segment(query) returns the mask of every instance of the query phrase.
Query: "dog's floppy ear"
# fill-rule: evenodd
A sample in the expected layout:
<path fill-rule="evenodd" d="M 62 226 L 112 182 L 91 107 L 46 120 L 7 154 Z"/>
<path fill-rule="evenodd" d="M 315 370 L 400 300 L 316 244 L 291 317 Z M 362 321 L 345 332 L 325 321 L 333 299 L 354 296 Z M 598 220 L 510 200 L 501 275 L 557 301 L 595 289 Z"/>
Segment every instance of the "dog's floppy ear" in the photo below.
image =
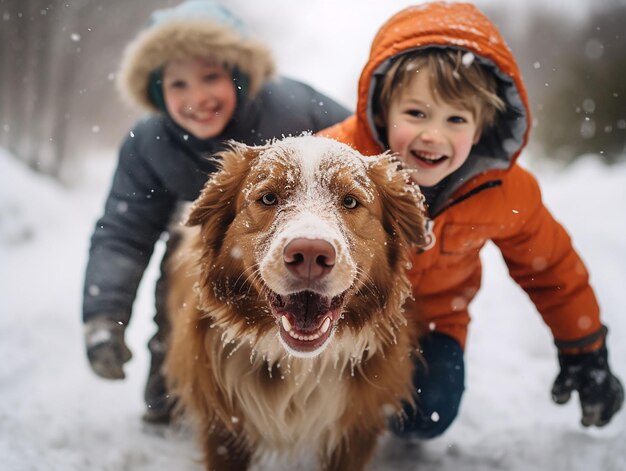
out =
<path fill-rule="evenodd" d="M 216 248 L 221 242 L 225 232 L 235 216 L 236 199 L 241 192 L 242 185 L 249 172 L 251 163 L 259 154 L 264 147 L 250 147 L 235 141 L 229 141 L 227 150 L 218 153 L 216 157 L 220 168 L 206 183 L 200 195 L 193 204 L 185 223 L 188 226 L 202 225 L 203 241 L 211 247 Z"/>
<path fill-rule="evenodd" d="M 368 172 L 370 177 L 375 183 L 383 204 L 383 224 L 387 232 L 393 236 L 399 236 L 408 242 L 419 247 L 424 247 L 427 241 L 424 198 L 417 185 L 410 180 L 408 172 L 402 169 L 399 162 L 393 155 L 385 153 L 370 161 Z"/>

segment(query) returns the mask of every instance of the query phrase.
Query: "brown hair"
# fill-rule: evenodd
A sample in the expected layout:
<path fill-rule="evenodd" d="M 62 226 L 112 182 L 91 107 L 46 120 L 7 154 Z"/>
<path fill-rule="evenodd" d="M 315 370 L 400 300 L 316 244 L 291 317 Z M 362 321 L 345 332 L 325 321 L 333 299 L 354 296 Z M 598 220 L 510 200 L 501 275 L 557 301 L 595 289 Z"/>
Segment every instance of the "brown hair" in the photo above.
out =
<path fill-rule="evenodd" d="M 418 72 L 422 70 L 428 72 L 437 94 L 443 101 L 460 105 L 472 113 L 481 132 L 493 125 L 497 112 L 505 110 L 505 102 L 497 95 L 497 82 L 494 75 L 471 56 L 465 56 L 463 51 L 455 49 L 440 49 L 432 48 L 425 51 L 405 54 L 395 60 L 378 85 L 377 99 L 374 100 L 374 119 L 378 126 L 385 127 L 391 102 L 399 96 Z M 468 57 L 472 62 L 466 64 Z"/>

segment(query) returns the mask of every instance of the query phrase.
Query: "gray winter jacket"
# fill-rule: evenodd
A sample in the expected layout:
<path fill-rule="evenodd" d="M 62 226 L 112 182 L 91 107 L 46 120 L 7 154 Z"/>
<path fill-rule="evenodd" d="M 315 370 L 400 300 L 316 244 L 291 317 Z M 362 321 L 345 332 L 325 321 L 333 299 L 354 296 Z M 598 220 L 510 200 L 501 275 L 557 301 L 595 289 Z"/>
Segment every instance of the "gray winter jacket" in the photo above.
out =
<path fill-rule="evenodd" d="M 176 124 L 166 115 L 153 115 L 139 122 L 129 134 L 122 146 L 103 216 L 98 220 L 92 237 L 83 293 L 83 320 L 87 321 L 95 316 L 104 315 L 108 318 L 128 325 L 138 286 L 153 252 L 155 243 L 168 227 L 179 203 L 183 201 L 192 201 L 197 197 L 210 174 L 216 170 L 214 165 L 207 157 L 224 148 L 225 141 L 232 139 L 251 145 L 263 144 L 266 140 L 285 135 L 297 135 L 304 131 L 316 132 L 349 117 L 349 111 L 305 84 L 285 78 L 280 78 L 266 84 L 252 101 L 245 101 L 239 105 L 234 117 L 221 135 L 215 139 L 198 140 Z"/>

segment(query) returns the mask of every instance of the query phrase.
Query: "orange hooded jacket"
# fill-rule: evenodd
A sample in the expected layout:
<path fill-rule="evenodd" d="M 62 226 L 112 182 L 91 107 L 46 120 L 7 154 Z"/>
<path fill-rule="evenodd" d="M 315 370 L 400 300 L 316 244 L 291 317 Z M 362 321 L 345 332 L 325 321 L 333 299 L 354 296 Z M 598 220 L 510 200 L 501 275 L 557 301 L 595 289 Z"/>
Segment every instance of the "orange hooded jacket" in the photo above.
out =
<path fill-rule="evenodd" d="M 560 350 L 569 353 L 593 350 L 601 346 L 606 331 L 600 321 L 598 304 L 589 283 L 587 270 L 573 248 L 568 234 L 543 205 L 539 187 L 534 177 L 515 162 L 527 141 L 531 123 L 526 91 L 515 59 L 494 24 L 471 4 L 437 2 L 407 8 L 394 15 L 378 32 L 372 44 L 369 59 L 359 79 L 356 115 L 320 133 L 351 145 L 366 155 L 374 155 L 385 151 L 384 142 L 374 124 L 372 106 L 377 82 L 390 66 L 391 59 L 406 52 L 435 47 L 456 48 L 469 52 L 497 76 L 500 96 L 507 102 L 507 109 L 493 128 L 485 132 L 462 167 L 444 180 L 445 186 L 428 208 L 433 224 L 434 247 L 414 255 L 413 266 L 409 274 L 416 302 L 407 306 L 408 316 L 419 313 L 431 330 L 448 334 L 465 346 L 469 318 L 468 306 L 481 285 L 480 250 L 489 239 L 500 249 L 512 277 L 528 294 L 550 329 Z"/>

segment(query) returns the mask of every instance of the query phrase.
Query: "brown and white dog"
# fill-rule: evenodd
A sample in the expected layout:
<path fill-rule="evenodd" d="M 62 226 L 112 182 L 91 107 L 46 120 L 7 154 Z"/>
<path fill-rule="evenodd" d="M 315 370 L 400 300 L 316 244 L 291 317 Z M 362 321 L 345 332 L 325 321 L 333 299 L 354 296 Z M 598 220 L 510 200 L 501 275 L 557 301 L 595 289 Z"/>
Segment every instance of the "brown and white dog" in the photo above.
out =
<path fill-rule="evenodd" d="M 367 465 L 389 411 L 400 410 L 400 400 L 411 400 L 412 346 L 414 326 L 403 317 L 402 305 L 411 291 L 405 273 L 412 247 L 424 243 L 422 195 L 388 154 L 367 158 L 343 144 L 322 137 L 304 136 L 287 138 L 254 148 L 233 143 L 231 149 L 222 153 L 221 170 L 213 176 L 192 208 L 186 225 L 195 227 L 173 257 L 169 301 L 173 331 L 165 370 L 173 392 L 186 412 L 197 419 L 207 470 L 243 470 L 267 452 L 279 452 L 297 458 L 304 450 L 312 450 L 324 470 L 359 471 Z"/>

